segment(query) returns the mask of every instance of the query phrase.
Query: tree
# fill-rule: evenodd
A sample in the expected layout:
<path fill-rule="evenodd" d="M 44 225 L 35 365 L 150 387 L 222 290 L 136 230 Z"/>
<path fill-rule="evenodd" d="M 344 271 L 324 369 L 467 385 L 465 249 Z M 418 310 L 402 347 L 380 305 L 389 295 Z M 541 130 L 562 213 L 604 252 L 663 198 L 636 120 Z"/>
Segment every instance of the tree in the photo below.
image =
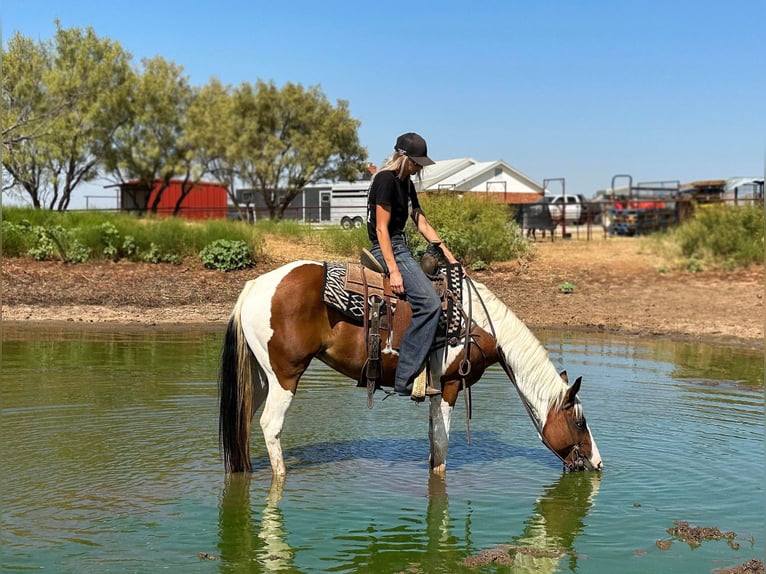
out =
<path fill-rule="evenodd" d="M 130 73 L 130 55 L 116 42 L 99 38 L 92 29 L 64 29 L 57 21 L 54 41 L 37 44 L 17 34 L 12 41 L 3 60 L 4 94 L 10 103 L 7 120 L 20 126 L 7 139 L 4 133 L 5 154 L 2 162 L 13 179 L 12 184 L 23 189 L 36 207 L 67 210 L 73 190 L 82 182 L 96 179 L 103 148 L 120 122 L 126 121 L 121 112 L 125 109 Z"/>
<path fill-rule="evenodd" d="M 50 119 L 60 107 L 45 97 L 44 78 L 50 64 L 48 44 L 33 41 L 16 32 L 2 55 L 2 125 L 3 149 L 2 160 L 4 169 L 3 192 L 14 191 L 28 194 L 34 206 L 41 207 L 40 190 L 44 189 L 45 175 L 40 164 L 39 138 L 47 132 Z"/>
<path fill-rule="evenodd" d="M 254 88 L 248 84 L 243 84 L 234 91 L 234 113 L 240 125 L 235 126 L 236 137 L 231 149 L 232 157 L 240 158 L 237 172 L 240 179 L 260 194 L 273 217 L 282 218 L 287 207 L 308 183 L 342 178 L 352 180 L 358 178 L 366 166 L 367 152 L 359 143 L 357 132 L 359 121 L 351 118 L 346 100 L 339 100 L 336 106 L 331 105 L 318 86 L 305 89 L 299 84 L 288 83 L 280 89 L 272 83 L 258 82 Z"/>
<path fill-rule="evenodd" d="M 185 173 L 191 178 L 192 152 L 184 138 L 185 119 L 192 99 L 192 90 L 181 67 L 160 57 L 142 60 L 143 70 L 132 83 L 126 112 L 127 120 L 117 128 L 109 144 L 104 149 L 104 163 L 106 171 L 120 184 L 135 180 L 147 193 L 155 187 L 157 191 L 149 208 L 152 212 L 156 212 L 163 193 L 175 176 Z"/>
<path fill-rule="evenodd" d="M 188 110 L 184 130 L 184 142 L 192 152 L 193 164 L 199 167 L 200 176 L 209 175 L 226 188 L 231 201 L 239 207 L 235 193 L 238 159 L 234 156 L 232 143 L 235 139 L 236 131 L 235 127 L 236 117 L 233 106 L 233 100 L 230 86 L 221 84 L 216 78 L 212 78 L 208 84 L 194 90 L 194 95 Z M 178 204 L 186 196 L 183 192 Z"/>
<path fill-rule="evenodd" d="M 63 29 L 58 25 L 55 40 L 56 48 L 52 74 L 47 84 L 52 93 L 59 94 L 62 101 L 70 102 L 69 110 L 53 122 L 51 135 L 48 139 L 49 153 L 48 168 L 51 173 L 52 206 L 61 211 L 68 208 L 72 192 L 81 182 L 96 179 L 104 148 L 108 145 L 115 131 L 128 120 L 124 112 L 128 101 L 128 90 L 132 76 L 129 54 L 116 42 L 98 38 L 91 27 L 83 31 L 77 28 Z"/>

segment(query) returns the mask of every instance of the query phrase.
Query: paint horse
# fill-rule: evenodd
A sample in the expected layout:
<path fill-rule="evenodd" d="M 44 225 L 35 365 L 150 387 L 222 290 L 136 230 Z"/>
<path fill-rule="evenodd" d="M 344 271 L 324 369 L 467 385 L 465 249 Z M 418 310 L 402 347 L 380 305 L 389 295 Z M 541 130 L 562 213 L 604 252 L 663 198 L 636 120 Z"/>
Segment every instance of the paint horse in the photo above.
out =
<path fill-rule="evenodd" d="M 301 377 L 315 357 L 340 373 L 360 382 L 367 357 L 366 334 L 364 328 L 324 302 L 325 265 L 310 261 L 297 261 L 285 265 L 248 282 L 238 298 L 227 326 L 221 357 L 219 425 L 219 439 L 227 473 L 252 471 L 249 450 L 251 422 L 257 410 L 263 405 L 260 423 L 274 476 L 285 476 L 286 470 L 280 440 L 286 414 L 297 391 Z M 580 377 L 570 387 L 565 373 L 559 374 L 549 359 L 547 352 L 526 326 L 485 285 L 462 278 L 461 308 L 471 310 L 471 327 L 462 342 L 469 347 L 447 345 L 432 351 L 429 362 L 432 381 L 441 388 L 442 394 L 429 397 L 430 468 L 437 473 L 445 473 L 451 416 L 460 391 L 473 385 L 491 364 L 499 362 L 514 385 L 543 443 L 571 470 L 601 470 L 603 461 L 587 424 L 579 397 Z M 393 386 L 396 363 L 396 354 L 383 351 L 381 359 L 382 367 L 381 386 Z"/>

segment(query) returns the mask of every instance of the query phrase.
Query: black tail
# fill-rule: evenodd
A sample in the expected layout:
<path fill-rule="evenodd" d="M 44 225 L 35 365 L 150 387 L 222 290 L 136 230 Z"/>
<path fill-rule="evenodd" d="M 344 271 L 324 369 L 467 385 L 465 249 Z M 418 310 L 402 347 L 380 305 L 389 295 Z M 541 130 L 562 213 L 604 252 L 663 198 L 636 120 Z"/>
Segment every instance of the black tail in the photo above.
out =
<path fill-rule="evenodd" d="M 238 303 L 228 323 L 222 350 L 219 380 L 219 440 L 226 472 L 252 472 L 249 451 L 249 440 L 251 421 L 254 413 L 253 394 L 253 373 L 255 369 L 255 358 L 248 346 L 241 328 L 239 317 L 240 306 Z"/>

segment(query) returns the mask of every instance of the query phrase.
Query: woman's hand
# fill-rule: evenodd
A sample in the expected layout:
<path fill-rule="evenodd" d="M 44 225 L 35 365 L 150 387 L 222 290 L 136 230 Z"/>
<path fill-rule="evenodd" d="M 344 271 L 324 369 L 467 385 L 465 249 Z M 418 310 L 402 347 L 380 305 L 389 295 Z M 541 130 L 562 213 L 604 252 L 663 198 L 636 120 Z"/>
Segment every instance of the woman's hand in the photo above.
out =
<path fill-rule="evenodd" d="M 389 278 L 392 291 L 397 295 L 402 296 L 405 292 L 402 276 L 398 269 L 397 270 L 390 272 Z"/>

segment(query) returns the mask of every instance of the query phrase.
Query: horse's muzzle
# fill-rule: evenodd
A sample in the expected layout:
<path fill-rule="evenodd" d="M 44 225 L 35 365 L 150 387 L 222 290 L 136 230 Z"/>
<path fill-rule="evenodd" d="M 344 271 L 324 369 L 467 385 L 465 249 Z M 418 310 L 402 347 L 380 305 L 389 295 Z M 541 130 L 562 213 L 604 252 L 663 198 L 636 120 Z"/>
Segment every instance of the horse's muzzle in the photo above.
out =
<path fill-rule="evenodd" d="M 571 472 L 584 471 L 601 471 L 601 465 L 597 468 L 593 465 L 588 457 L 582 455 L 578 445 L 575 445 L 572 449 L 570 453 L 564 461 L 564 466 L 566 470 Z"/>

